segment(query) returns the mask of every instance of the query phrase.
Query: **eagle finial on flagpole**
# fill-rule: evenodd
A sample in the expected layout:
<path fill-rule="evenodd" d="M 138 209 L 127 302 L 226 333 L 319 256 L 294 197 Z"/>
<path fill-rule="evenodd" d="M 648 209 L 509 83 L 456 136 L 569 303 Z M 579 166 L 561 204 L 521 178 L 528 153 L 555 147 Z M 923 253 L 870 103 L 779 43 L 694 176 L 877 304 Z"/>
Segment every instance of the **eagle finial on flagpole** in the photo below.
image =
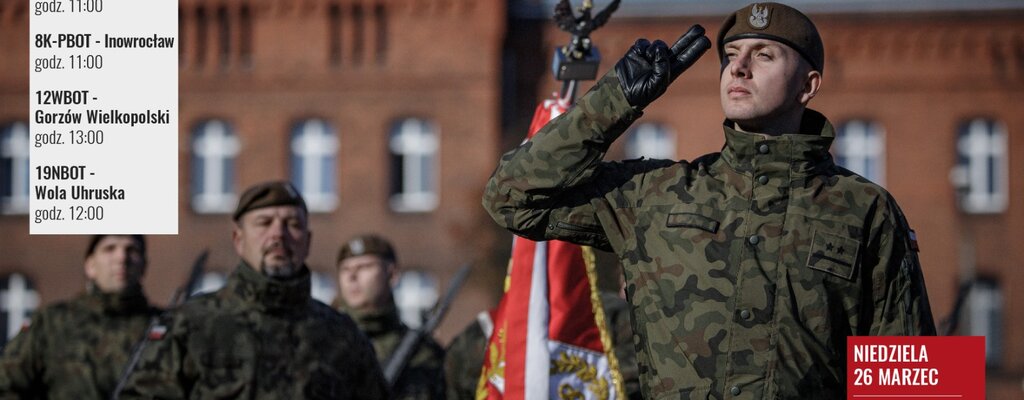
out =
<path fill-rule="evenodd" d="M 577 16 L 568 0 L 560 0 L 554 7 L 554 20 L 560 29 L 572 35 L 570 43 L 556 50 L 555 54 L 554 71 L 557 80 L 563 81 L 562 98 L 572 98 L 576 85 L 576 81 L 595 79 L 600 61 L 600 55 L 596 47 L 592 43 L 590 36 L 592 32 L 607 23 L 612 13 L 617 10 L 621 0 L 613 0 L 603 9 L 595 15 L 592 14 L 593 6 L 593 0 L 584 0 Z"/>

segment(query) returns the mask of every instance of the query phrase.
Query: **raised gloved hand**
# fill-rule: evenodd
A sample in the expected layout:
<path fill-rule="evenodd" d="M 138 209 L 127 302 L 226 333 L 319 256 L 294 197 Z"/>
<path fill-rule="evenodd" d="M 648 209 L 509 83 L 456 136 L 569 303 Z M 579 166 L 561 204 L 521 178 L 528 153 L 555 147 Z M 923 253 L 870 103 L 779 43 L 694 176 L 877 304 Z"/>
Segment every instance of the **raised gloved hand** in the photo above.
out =
<path fill-rule="evenodd" d="M 662 40 L 656 40 L 652 43 L 644 39 L 638 39 L 617 64 L 615 68 L 622 89 L 628 102 L 635 107 L 644 108 L 664 93 L 672 82 L 711 47 L 711 41 L 706 37 L 704 27 L 695 24 L 669 48 Z"/>

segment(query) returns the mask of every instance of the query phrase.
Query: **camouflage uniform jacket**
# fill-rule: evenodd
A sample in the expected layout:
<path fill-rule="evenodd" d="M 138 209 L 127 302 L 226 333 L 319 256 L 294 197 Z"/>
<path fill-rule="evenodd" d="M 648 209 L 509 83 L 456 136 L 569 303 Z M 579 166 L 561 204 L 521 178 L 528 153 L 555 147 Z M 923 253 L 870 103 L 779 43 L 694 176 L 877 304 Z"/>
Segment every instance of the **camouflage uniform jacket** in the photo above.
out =
<path fill-rule="evenodd" d="M 445 398 L 445 382 L 443 366 L 444 350 L 435 340 L 429 337 L 424 337 L 416 351 L 406 365 L 391 390 L 392 394 L 391 399 L 432 399 L 436 400 Z M 382 312 L 361 314 L 352 313 L 358 326 L 368 337 L 373 344 L 381 369 L 385 366 L 409 329 L 400 319 L 396 308 L 392 306 Z"/>
<path fill-rule="evenodd" d="M 87 293 L 67 302 L 55 304 L 35 313 L 31 325 L 7 344 L 0 359 L 0 398 L 7 399 L 47 398 L 52 399 L 108 399 L 115 386 L 123 368 L 127 364 L 134 344 L 141 339 L 150 320 L 159 310 L 150 306 L 140 290 L 129 290 L 122 294 Z"/>
<path fill-rule="evenodd" d="M 219 291 L 193 299 L 171 314 L 164 337 L 151 341 L 121 398 L 200 399 L 380 399 L 386 398 L 386 387 L 370 344 L 351 319 L 310 297 L 310 275 L 305 267 L 300 276 L 285 281 L 266 277 L 243 262 Z"/>
<path fill-rule="evenodd" d="M 912 236 L 893 198 L 882 188 L 834 164 L 828 150 L 835 133 L 821 113 L 806 110 L 800 133 L 774 137 L 735 131 L 726 123 L 724 150 L 687 161 L 648 160 L 601 162 L 608 147 L 641 113 L 627 103 L 613 71 L 601 79 L 570 111 L 548 124 L 535 138 L 503 156 L 485 191 L 484 206 L 499 224 L 532 240 L 561 239 L 613 251 L 622 262 L 638 345 L 642 392 L 646 398 L 784 399 L 845 397 L 845 337 L 849 335 L 903 335 L 934 334 L 934 326 Z"/>

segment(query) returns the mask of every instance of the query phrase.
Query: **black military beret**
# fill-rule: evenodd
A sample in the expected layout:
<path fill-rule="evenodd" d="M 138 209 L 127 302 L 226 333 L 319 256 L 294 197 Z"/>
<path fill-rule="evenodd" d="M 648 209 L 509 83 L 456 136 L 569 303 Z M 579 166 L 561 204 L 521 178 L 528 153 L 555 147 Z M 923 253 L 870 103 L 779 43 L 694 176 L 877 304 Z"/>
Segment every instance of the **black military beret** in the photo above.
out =
<path fill-rule="evenodd" d="M 304 200 L 295 187 L 291 183 L 284 181 L 274 181 L 257 184 L 250 187 L 243 193 L 233 214 L 233 220 L 238 221 L 244 213 L 255 209 L 273 206 L 289 205 L 301 208 L 304 212 L 308 212 L 306 205 Z"/>
<path fill-rule="evenodd" d="M 109 236 L 127 236 L 133 239 L 136 243 L 140 251 L 144 256 L 146 253 L 146 242 L 144 236 L 139 234 L 127 235 L 118 235 L 100 234 L 98 235 L 92 235 L 88 243 L 85 257 L 87 258 L 92 255 L 103 238 Z"/>
<path fill-rule="evenodd" d="M 375 255 L 386 261 L 396 262 L 396 256 L 393 247 L 389 241 L 379 236 L 371 234 L 365 234 L 354 237 L 346 242 L 339 251 L 336 263 L 339 263 L 345 259 L 351 257 L 366 255 Z"/>
<path fill-rule="evenodd" d="M 824 59 L 824 47 L 820 36 L 813 22 L 803 13 L 787 5 L 769 2 L 751 4 L 730 15 L 724 22 L 717 37 L 717 47 L 720 59 L 724 62 L 724 45 L 732 41 L 749 38 L 762 38 L 776 41 L 784 44 L 794 49 L 806 59 L 816 71 L 823 73 Z"/>

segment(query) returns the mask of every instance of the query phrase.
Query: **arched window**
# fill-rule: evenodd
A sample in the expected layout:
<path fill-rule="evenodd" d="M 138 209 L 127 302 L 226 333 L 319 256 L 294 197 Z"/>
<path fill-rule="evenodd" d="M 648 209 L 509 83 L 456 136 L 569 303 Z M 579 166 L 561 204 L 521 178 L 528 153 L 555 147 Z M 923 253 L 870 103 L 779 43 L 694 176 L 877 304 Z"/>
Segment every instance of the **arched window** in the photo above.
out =
<path fill-rule="evenodd" d="M 0 325 L 4 330 L 3 343 L 17 335 L 33 313 L 40 306 L 40 299 L 33 283 L 26 277 L 19 273 L 13 273 L 0 278 Z"/>
<path fill-rule="evenodd" d="M 642 123 L 637 125 L 627 137 L 625 148 L 625 159 L 634 159 L 643 157 L 651 159 L 665 159 L 674 160 L 677 158 L 676 151 L 676 134 L 670 129 L 662 124 L 654 123 Z"/>
<path fill-rule="evenodd" d="M 424 120 L 411 118 L 398 121 L 393 127 L 390 134 L 389 147 L 391 158 L 391 178 L 390 205 L 393 210 L 403 212 L 421 212 L 433 210 L 438 204 L 438 159 L 439 141 L 435 126 Z"/>
<path fill-rule="evenodd" d="M 28 125 L 22 122 L 14 122 L 0 128 L 0 214 L 26 214 L 29 209 L 29 152 Z"/>
<path fill-rule="evenodd" d="M 1006 210 L 1008 203 L 1008 145 L 1006 128 L 1001 122 L 984 119 L 974 119 L 962 125 L 959 132 L 957 142 L 957 166 L 952 175 L 954 183 L 960 190 L 962 195 L 960 205 L 965 212 L 974 213 L 998 213 Z"/>
<path fill-rule="evenodd" d="M 294 126 L 291 137 L 291 180 L 303 195 L 308 208 L 312 212 L 328 212 L 334 210 L 338 202 L 336 183 L 336 169 L 339 141 L 331 126 L 321 119 L 309 119 L 299 122 Z"/>
<path fill-rule="evenodd" d="M 223 213 L 232 211 L 237 200 L 235 184 L 235 161 L 240 151 L 240 142 L 229 124 L 221 120 L 210 120 L 197 125 L 193 131 L 191 144 L 192 154 L 191 184 L 192 192 L 192 206 L 195 211 L 201 213 Z"/>
<path fill-rule="evenodd" d="M 836 157 L 836 163 L 879 185 L 885 185 L 885 149 L 884 130 L 874 122 L 862 120 L 851 120 L 841 125 L 837 133 L 834 149 Z"/>
<path fill-rule="evenodd" d="M 396 304 L 403 322 L 413 329 L 419 328 L 425 321 L 427 314 L 435 305 L 439 297 L 439 286 L 438 279 L 428 272 L 417 270 L 408 270 L 403 272 L 393 290 Z"/>

